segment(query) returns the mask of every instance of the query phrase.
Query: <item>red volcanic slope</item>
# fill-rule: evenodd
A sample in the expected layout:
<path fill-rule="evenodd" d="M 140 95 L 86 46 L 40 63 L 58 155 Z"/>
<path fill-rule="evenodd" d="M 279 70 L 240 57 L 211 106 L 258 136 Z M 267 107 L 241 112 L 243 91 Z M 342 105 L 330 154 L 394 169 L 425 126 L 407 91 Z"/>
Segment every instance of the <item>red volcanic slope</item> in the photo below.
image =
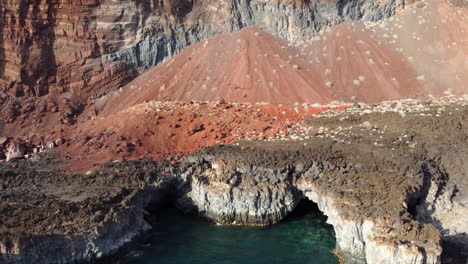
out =
<path fill-rule="evenodd" d="M 223 99 L 230 102 L 261 102 L 291 104 L 296 102 L 317 103 L 328 103 L 334 100 L 376 102 L 424 95 L 423 89 L 417 78 L 417 74 L 403 55 L 384 43 L 384 39 L 360 24 L 343 23 L 302 47 L 296 47 L 257 28 L 249 27 L 237 32 L 219 35 L 191 47 L 167 62 L 144 74 L 105 101 L 111 112 L 150 100 L 165 101 L 217 101 Z"/>
<path fill-rule="evenodd" d="M 448 90 L 456 94 L 468 94 L 468 9 L 452 6 L 445 0 L 432 0 L 430 1 L 421 1 L 409 8 L 400 11 L 393 17 L 381 23 L 376 28 L 377 33 L 385 37 L 386 43 L 404 55 L 418 73 L 419 78 L 427 93 L 436 96 Z"/>
<path fill-rule="evenodd" d="M 332 92 L 323 82 L 319 73 L 311 69 L 307 59 L 301 56 L 298 48 L 289 46 L 290 44 L 254 27 L 249 27 L 240 31 L 228 34 L 219 35 L 190 47 L 169 61 L 144 74 L 125 87 L 122 96 L 112 105 L 121 107 L 133 105 L 149 100 L 168 101 L 216 101 L 222 99 L 231 102 L 262 102 L 291 104 L 297 102 L 328 103 L 334 99 Z"/>
<path fill-rule="evenodd" d="M 73 170 L 85 170 L 94 164 L 98 164 L 115 160 L 132 160 L 146 158 L 157 160 L 163 159 L 176 154 L 182 156 L 193 152 L 205 147 L 221 144 L 227 144 L 242 140 L 257 139 L 267 139 L 290 134 L 291 130 L 307 133 L 316 133 L 305 126 L 303 120 L 312 115 L 328 110 L 330 108 L 316 108 L 308 105 L 286 106 L 252 104 L 160 102 L 153 101 L 128 108 L 103 118 L 99 118 L 86 122 L 75 128 L 65 131 L 62 135 L 68 143 L 58 149 L 66 156 L 70 157 L 70 161 Z M 347 107 L 339 107 L 335 110 L 341 110 Z"/>
<path fill-rule="evenodd" d="M 312 69 L 320 72 L 324 82 L 333 89 L 336 99 L 348 101 L 350 97 L 356 96 L 356 100 L 375 103 L 386 100 L 395 100 L 408 97 L 419 97 L 425 95 L 422 85 L 417 79 L 417 74 L 405 57 L 391 46 L 384 44 L 385 38 L 381 37 L 371 29 L 367 29 L 362 23 L 348 23 L 337 25 L 308 43 L 304 49 L 310 58 Z"/>

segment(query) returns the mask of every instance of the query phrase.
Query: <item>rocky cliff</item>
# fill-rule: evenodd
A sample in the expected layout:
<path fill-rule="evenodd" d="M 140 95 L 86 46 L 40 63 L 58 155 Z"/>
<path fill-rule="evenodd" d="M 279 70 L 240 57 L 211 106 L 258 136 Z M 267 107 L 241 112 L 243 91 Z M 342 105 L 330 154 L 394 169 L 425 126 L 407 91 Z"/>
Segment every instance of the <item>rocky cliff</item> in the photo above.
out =
<path fill-rule="evenodd" d="M 466 227 L 463 220 L 467 213 L 466 154 L 466 101 L 451 105 L 428 102 L 409 101 L 379 106 L 368 109 L 353 108 L 341 113 L 325 113 L 309 120 L 308 126 L 321 128 L 314 137 L 299 135 L 279 140 L 241 142 L 237 145 L 224 145 L 207 148 L 185 158 L 179 166 L 148 161 L 116 163 L 110 163 L 98 170 L 79 175 L 67 173 L 61 169 L 61 164 L 41 155 L 29 160 L 0 164 L 0 263 L 65 263 L 94 260 L 113 254 L 149 228 L 144 218 L 147 210 L 158 210 L 158 205 L 168 202 L 187 212 L 194 213 L 216 223 L 228 225 L 270 225 L 282 220 L 303 198 L 315 202 L 334 228 L 336 235 L 336 250 L 345 263 L 449 263 L 466 261 Z M 453 221 L 453 215 L 460 216 L 460 222 Z"/>
<path fill-rule="evenodd" d="M 29 1 L 8 0 L 0 2 L 0 90 L 6 90 L 15 95 L 43 95 L 53 91 L 60 92 L 70 91 L 86 96 L 100 94 L 124 84 L 142 72 L 171 57 L 189 45 L 221 32 L 230 32 L 248 26 L 257 26 L 277 36 L 296 42 L 304 41 L 312 37 L 323 28 L 347 20 L 375 21 L 393 15 L 397 9 L 404 6 L 405 1 L 391 0 L 380 2 L 364 0 L 343 1 L 261 0 L 224 0 L 220 1 L 160 0 L 113 1 L 109 0 L 65 1 L 51 0 Z"/>

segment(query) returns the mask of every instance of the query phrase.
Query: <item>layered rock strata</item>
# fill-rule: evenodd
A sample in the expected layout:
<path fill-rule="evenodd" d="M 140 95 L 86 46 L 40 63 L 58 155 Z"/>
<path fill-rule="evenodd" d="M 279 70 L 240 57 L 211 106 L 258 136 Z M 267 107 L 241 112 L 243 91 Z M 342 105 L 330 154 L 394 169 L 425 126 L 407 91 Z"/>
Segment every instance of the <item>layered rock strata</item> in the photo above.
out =
<path fill-rule="evenodd" d="M 44 95 L 53 91 L 64 92 L 70 91 L 82 95 L 98 95 L 127 82 L 143 71 L 156 65 L 177 53 L 187 46 L 218 33 L 229 32 L 248 26 L 257 26 L 277 36 L 293 41 L 303 41 L 311 38 L 322 28 L 348 20 L 376 21 L 393 15 L 397 9 L 404 6 L 405 1 L 391 0 L 380 2 L 363 0 L 345 1 L 292 1 L 280 0 L 270 1 L 260 0 L 210 1 L 167 0 L 149 1 L 114 1 L 108 0 L 76 1 L 30 1 L 8 0 L 0 2 L 0 88 L 18 96 L 25 95 Z"/>
<path fill-rule="evenodd" d="M 207 148 L 190 156 L 178 167 L 145 161 L 109 164 L 99 170 L 80 175 L 67 174 L 58 164 L 42 159 L 2 164 L 0 171 L 0 262 L 13 263 L 65 263 L 97 259 L 111 254 L 149 228 L 144 219 L 146 209 L 157 210 L 157 205 L 164 201 L 173 203 L 182 210 L 195 213 L 216 223 L 232 225 L 268 225 L 281 221 L 303 198 L 315 202 L 335 229 L 338 253 L 346 263 L 440 263 L 445 260 L 467 260 L 464 255 L 441 257 L 447 242 L 454 243 L 461 249 L 466 241 L 462 238 L 467 231 L 463 224 L 455 225 L 448 218 L 449 214 L 467 216 L 465 171 L 467 142 L 465 117 L 468 110 L 466 105 L 443 106 L 427 104 L 411 105 L 418 111 L 384 112 L 379 107 L 365 112 L 356 107 L 341 114 L 328 113 L 310 120 L 308 125 L 321 128 L 316 136 L 299 140 L 253 141 L 230 145 Z"/>

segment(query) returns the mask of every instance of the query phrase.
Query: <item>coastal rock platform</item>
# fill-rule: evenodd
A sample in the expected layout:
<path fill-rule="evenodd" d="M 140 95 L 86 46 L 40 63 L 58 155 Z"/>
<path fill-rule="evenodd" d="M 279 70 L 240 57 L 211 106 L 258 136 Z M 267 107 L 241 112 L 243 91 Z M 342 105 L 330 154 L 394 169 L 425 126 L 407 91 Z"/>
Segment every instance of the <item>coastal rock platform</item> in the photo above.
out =
<path fill-rule="evenodd" d="M 181 210 L 196 214 L 213 222 L 225 225 L 252 225 L 259 226 L 275 224 L 287 216 L 302 200 L 307 199 L 317 204 L 335 230 L 337 243 L 337 253 L 344 263 L 464 263 L 468 256 L 468 226 L 465 220 L 468 211 L 467 172 L 468 148 L 467 124 L 468 108 L 464 100 L 447 103 L 408 100 L 361 109 L 359 105 L 340 112 L 326 112 L 308 119 L 305 126 L 316 132 L 265 140 L 243 141 L 237 143 L 206 148 L 186 157 L 179 165 L 146 160 L 109 163 L 83 174 L 67 171 L 67 164 L 52 152 L 34 154 L 31 159 L 0 163 L 0 263 L 67 263 L 96 261 L 117 254 L 151 228 L 144 218 L 164 204 L 173 204 Z"/>

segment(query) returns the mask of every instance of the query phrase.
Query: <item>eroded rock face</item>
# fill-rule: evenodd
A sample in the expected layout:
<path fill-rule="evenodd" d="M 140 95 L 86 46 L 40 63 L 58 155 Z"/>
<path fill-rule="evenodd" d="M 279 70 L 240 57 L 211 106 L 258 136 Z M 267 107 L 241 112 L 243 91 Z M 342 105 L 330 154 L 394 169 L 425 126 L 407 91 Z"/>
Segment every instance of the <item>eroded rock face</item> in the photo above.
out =
<path fill-rule="evenodd" d="M 0 2 L 0 67 L 0 90 L 6 90 L 15 95 L 44 95 L 52 91 L 63 92 L 69 91 L 84 95 L 98 95 L 127 82 L 142 72 L 171 57 L 187 46 L 218 33 L 229 32 L 248 26 L 258 26 L 275 35 L 295 42 L 309 39 L 324 27 L 336 24 L 348 19 L 374 21 L 391 16 L 403 3 L 397 0 L 389 0 L 378 4 L 374 1 L 363 0 L 345 1 L 293 1 L 279 0 L 273 1 L 259 0 L 211 1 L 166 0 L 150 1 L 143 0 L 135 1 L 90 0 L 86 1 L 30 1 L 9 0 Z"/>
<path fill-rule="evenodd" d="M 315 147 L 311 141 L 275 143 L 247 143 L 242 152 L 232 151 L 231 147 L 222 147 L 202 151 L 202 156 L 192 156 L 187 159 L 195 167 L 187 173 L 192 184 L 189 192 L 183 198 L 184 204 L 191 204 L 197 213 L 221 224 L 250 224 L 245 219 L 253 219 L 253 225 L 271 224 L 277 221 L 277 216 L 287 214 L 300 199 L 308 199 L 316 203 L 322 212 L 328 216 L 328 222 L 334 227 L 337 238 L 337 250 L 345 263 L 441 263 L 442 244 L 445 252 L 458 247 L 458 253 L 465 252 L 466 241 L 463 237 L 467 230 L 463 222 L 449 221 L 450 213 L 464 219 L 468 212 L 467 208 L 462 201 L 466 200 L 465 183 L 464 179 L 466 163 L 464 158 L 466 139 L 461 130 L 443 131 L 441 122 L 452 122 L 441 117 L 436 123 L 420 119 L 419 114 L 403 118 L 376 110 L 376 114 L 363 118 L 358 110 L 355 115 L 339 115 L 331 120 L 329 115 L 312 122 L 318 126 L 331 125 L 344 131 L 356 129 L 362 131 L 368 124 L 372 124 L 370 134 L 378 132 L 382 137 L 369 138 L 375 147 L 368 148 L 364 142 L 359 146 L 354 145 L 358 131 L 347 133 L 338 137 L 353 136 L 349 144 L 333 135 L 335 144 L 328 145 L 325 140 Z M 406 140 L 407 148 L 396 142 L 410 134 L 413 141 L 423 145 L 416 147 Z M 455 118 L 454 123 L 459 128 L 465 127 L 466 123 Z M 441 108 L 433 112 L 424 112 L 432 116 L 446 110 Z M 281 214 L 269 214 L 271 206 Z M 453 192 L 455 181 L 460 192 Z M 281 202 L 270 203 L 272 196 Z M 466 257 L 461 256 L 456 261 L 465 261 Z M 456 138 L 444 138 L 448 133 Z M 237 193 L 245 193 L 240 200 Z M 335 154 L 328 157 L 328 150 Z M 428 127 L 436 129 L 429 132 Z M 453 194 L 451 200 L 446 197 Z M 415 119 L 420 121 L 415 125 Z"/>
<path fill-rule="evenodd" d="M 299 187 L 305 191 L 306 197 L 317 203 L 321 211 L 328 216 L 328 223 L 334 226 L 335 232 L 337 236 L 337 250 L 342 259 L 347 263 L 434 263 L 432 264 L 440 263 L 440 255 L 442 252 L 441 242 L 438 230 L 434 227 L 428 227 L 417 232 L 431 239 L 426 243 L 420 244 L 414 240 L 409 243 L 400 244 L 391 242 L 393 238 L 398 240 L 398 236 L 392 237 L 395 235 L 389 231 L 394 228 L 397 229 L 402 224 L 401 220 L 397 221 L 391 220 L 387 222 L 384 218 L 377 219 L 351 220 L 343 214 L 341 209 L 335 205 L 340 203 L 336 198 L 325 194 L 312 184 L 303 183 Z"/>
<path fill-rule="evenodd" d="M 95 227 L 95 230 L 89 230 L 89 233 L 62 235 L 52 235 L 21 237 L 7 237 L 0 241 L 0 261 L 7 263 L 49 263 L 52 261 L 55 263 L 66 263 L 87 262 L 93 259 L 101 257 L 110 253 L 117 252 L 120 248 L 136 238 L 143 232 L 147 231 L 151 228 L 149 224 L 145 222 L 141 208 L 129 207 L 114 213 L 111 212 L 103 217 L 102 223 Z"/>
<path fill-rule="evenodd" d="M 292 187 L 291 180 L 287 172 L 282 173 L 271 169 L 259 168 L 254 169 L 246 168 L 233 168 L 221 161 L 202 160 L 204 162 L 188 165 L 193 167 L 181 175 L 188 185 L 180 191 L 186 194 L 177 200 L 177 205 L 184 211 L 194 211 L 199 215 L 220 224 L 235 225 L 245 225 L 262 226 L 269 225 L 279 222 L 297 206 L 302 196 L 296 189 Z"/>

